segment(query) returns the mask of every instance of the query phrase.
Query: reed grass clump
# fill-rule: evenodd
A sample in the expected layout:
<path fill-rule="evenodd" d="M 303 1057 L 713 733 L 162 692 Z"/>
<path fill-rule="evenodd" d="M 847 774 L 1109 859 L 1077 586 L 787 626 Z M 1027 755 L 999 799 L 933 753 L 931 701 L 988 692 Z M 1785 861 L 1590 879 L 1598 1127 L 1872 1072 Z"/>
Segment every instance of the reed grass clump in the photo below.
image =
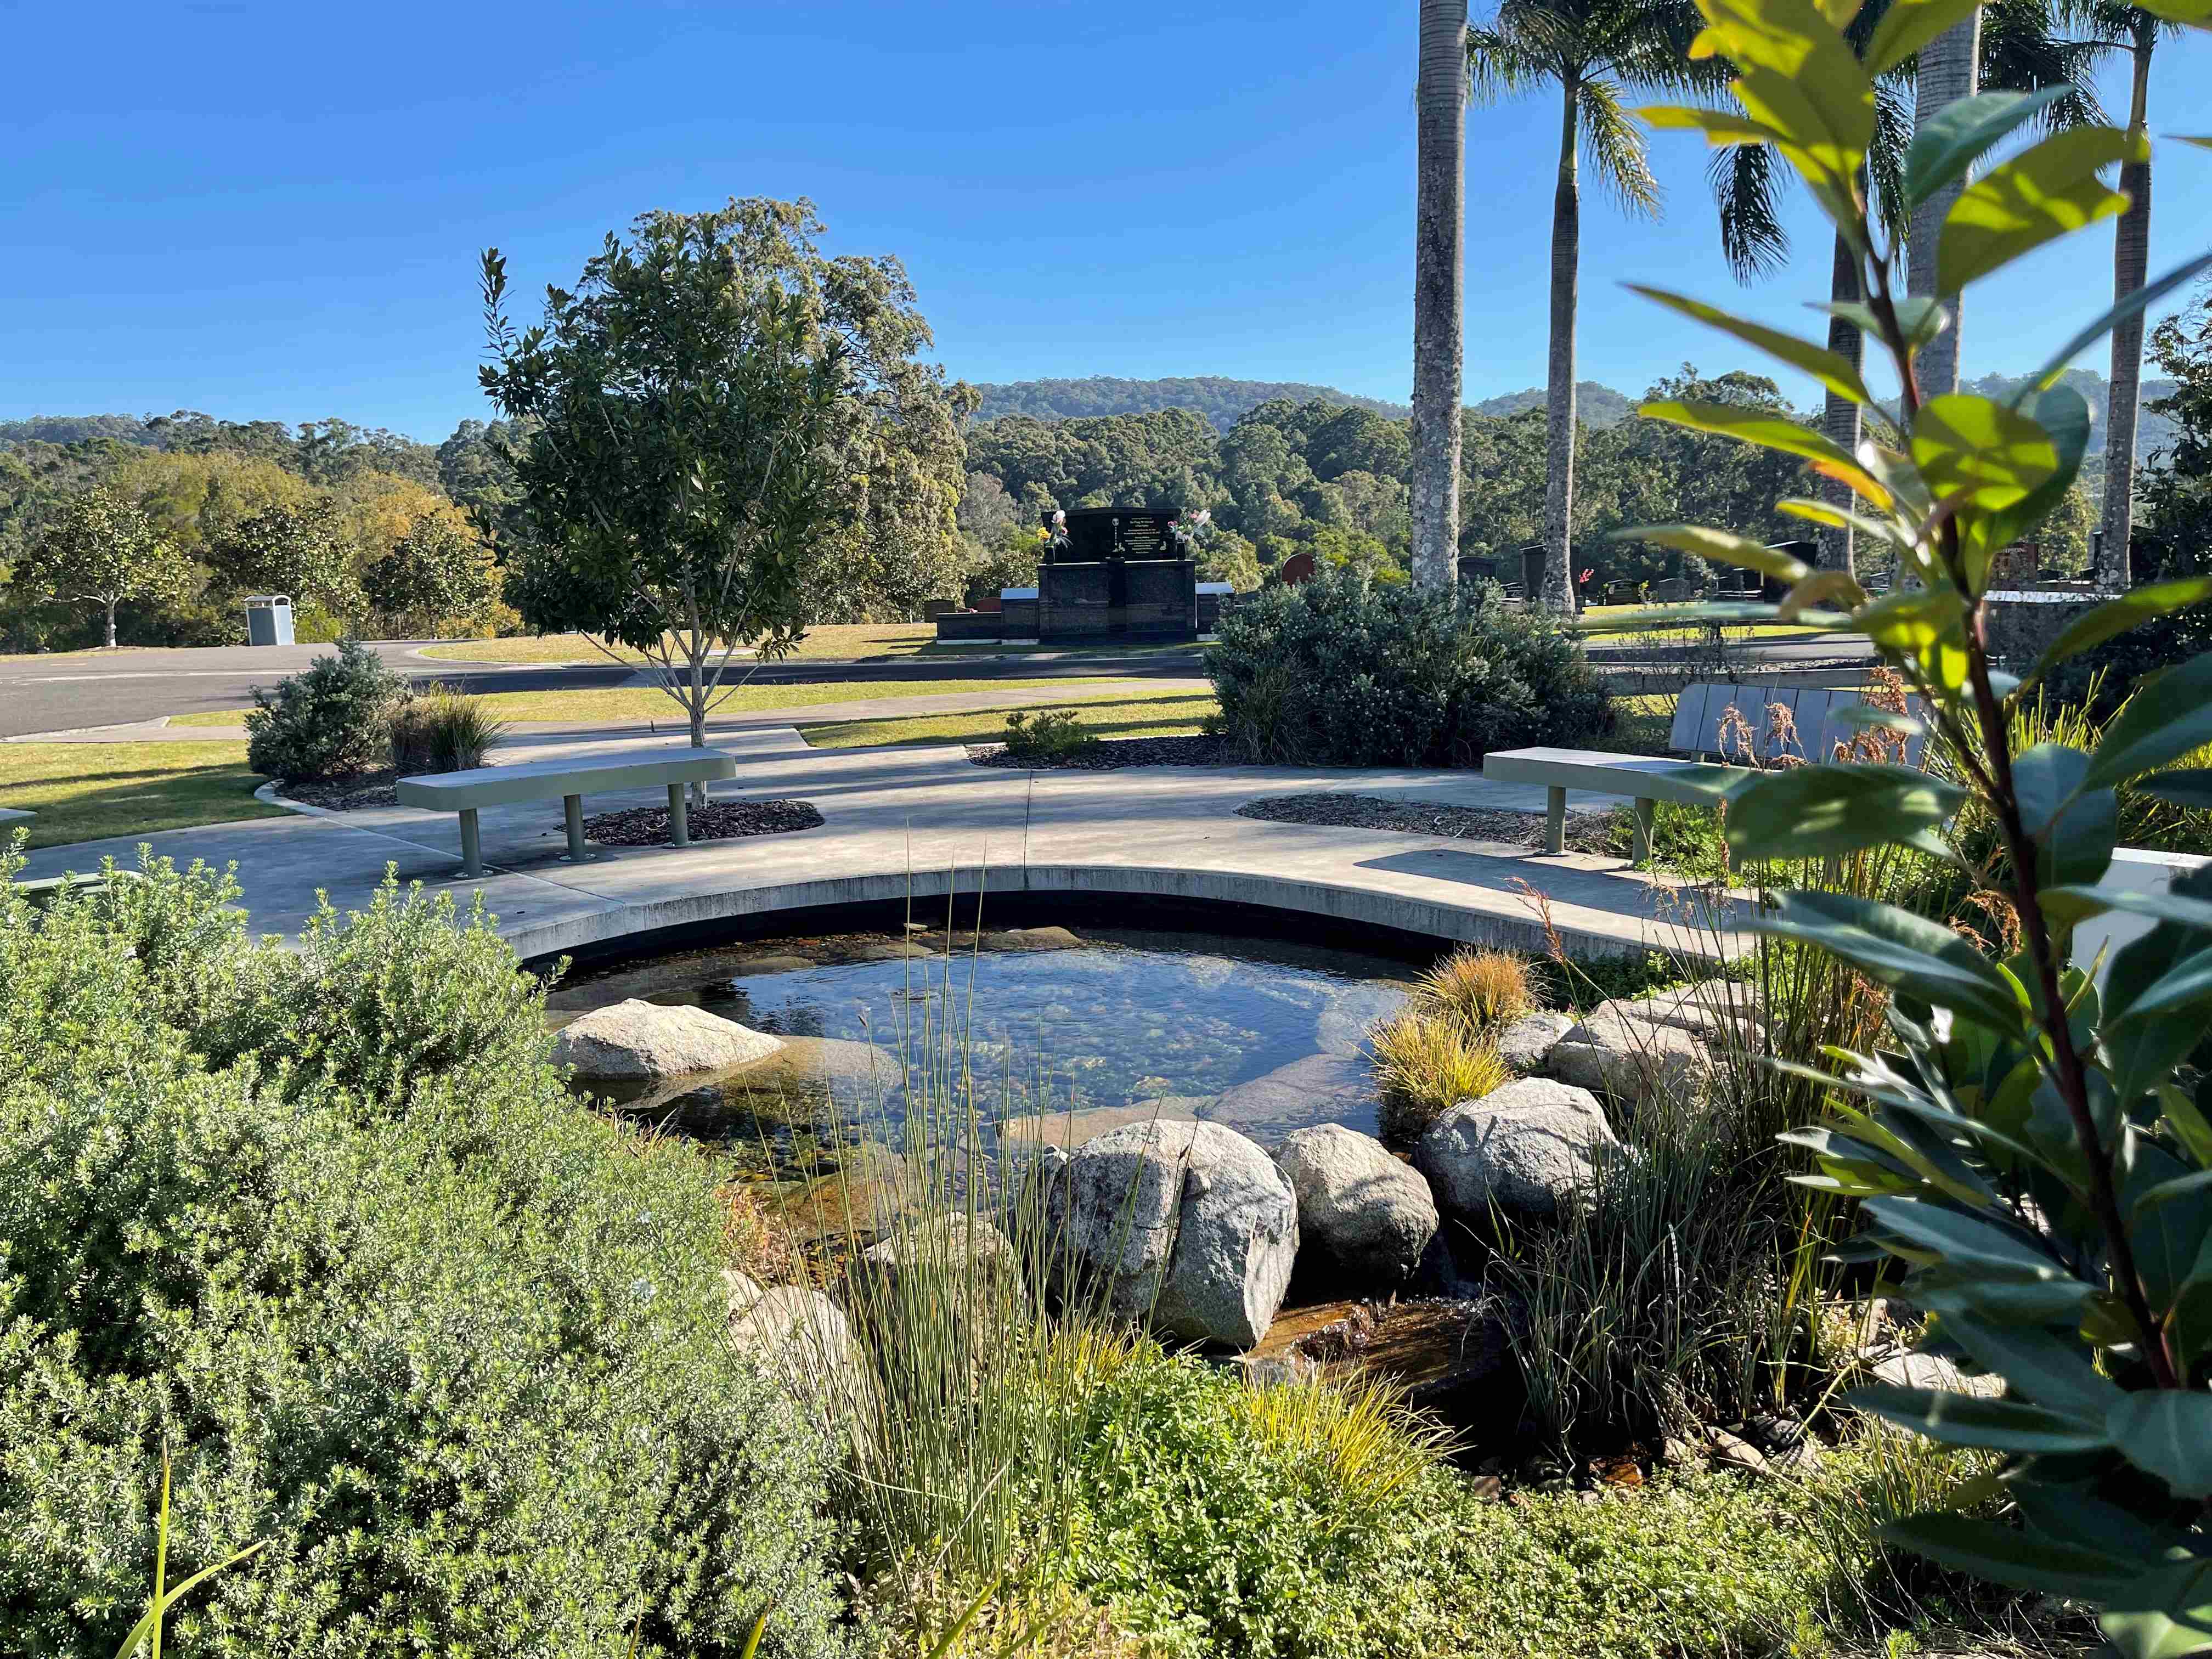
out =
<path fill-rule="evenodd" d="M 1374 1026 L 1369 1035 L 1385 1138 L 1402 1142 L 1417 1139 L 1437 1116 L 1460 1102 L 1487 1095 L 1512 1080 L 1512 1073 L 1495 1049 L 1453 1016 L 1431 1011 L 1417 1003 Z"/>
<path fill-rule="evenodd" d="M 1420 998 L 1455 1018 L 1472 1033 L 1478 1035 L 1529 1013 L 1537 1005 L 1533 965 L 1527 958 L 1504 950 L 1462 946 L 1430 969 L 1417 982 Z"/>
<path fill-rule="evenodd" d="M 483 766 L 506 736 L 507 723 L 493 716 L 483 701 L 439 685 L 394 705 L 389 719 L 389 745 L 392 767 L 402 774 L 441 773 L 471 769 Z"/>

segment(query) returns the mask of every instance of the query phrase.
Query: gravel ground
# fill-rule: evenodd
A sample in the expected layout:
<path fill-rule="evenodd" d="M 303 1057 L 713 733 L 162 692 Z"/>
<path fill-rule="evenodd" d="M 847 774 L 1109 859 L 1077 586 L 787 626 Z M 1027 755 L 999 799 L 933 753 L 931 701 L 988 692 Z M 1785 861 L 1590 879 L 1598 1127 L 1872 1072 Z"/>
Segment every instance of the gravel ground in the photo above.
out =
<path fill-rule="evenodd" d="M 1017 757 L 1000 744 L 969 745 L 969 759 L 980 765 L 1017 769 L 1069 769 L 1111 770 L 1139 766 L 1200 766 L 1243 763 L 1223 739 L 1201 736 L 1100 739 L 1080 749 L 1054 757 Z"/>
<path fill-rule="evenodd" d="M 328 810 L 343 811 L 397 805 L 396 781 L 399 774 L 392 769 L 324 780 L 305 780 L 278 784 L 277 793 L 285 799 Z"/>
<path fill-rule="evenodd" d="M 1532 848 L 1542 845 L 1545 818 L 1543 813 L 1507 810 L 1418 805 L 1387 799 L 1346 793 L 1313 793 L 1264 798 L 1239 807 L 1238 815 L 1262 820 L 1316 825 L 1375 829 L 1435 836 L 1498 842 Z M 1570 814 L 1565 841 L 1570 851 L 1601 854 L 1613 852 L 1610 815 Z"/>
<path fill-rule="evenodd" d="M 746 802 L 717 802 L 686 810 L 688 834 L 694 842 L 781 833 L 819 827 L 824 821 L 814 806 L 799 800 L 774 799 Z M 605 846 L 658 846 L 669 844 L 669 813 L 665 806 L 632 809 L 586 818 L 584 827 L 587 839 Z"/>

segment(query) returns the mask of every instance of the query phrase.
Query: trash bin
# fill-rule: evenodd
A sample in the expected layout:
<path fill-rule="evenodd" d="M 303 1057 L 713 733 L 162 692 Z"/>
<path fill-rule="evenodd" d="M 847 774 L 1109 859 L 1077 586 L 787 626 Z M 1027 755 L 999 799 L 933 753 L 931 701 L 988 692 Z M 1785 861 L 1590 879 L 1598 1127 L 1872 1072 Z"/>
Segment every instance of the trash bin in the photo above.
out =
<path fill-rule="evenodd" d="M 288 646 L 295 643 L 294 626 L 291 602 L 289 596 L 282 595 L 248 596 L 245 603 L 250 646 Z"/>

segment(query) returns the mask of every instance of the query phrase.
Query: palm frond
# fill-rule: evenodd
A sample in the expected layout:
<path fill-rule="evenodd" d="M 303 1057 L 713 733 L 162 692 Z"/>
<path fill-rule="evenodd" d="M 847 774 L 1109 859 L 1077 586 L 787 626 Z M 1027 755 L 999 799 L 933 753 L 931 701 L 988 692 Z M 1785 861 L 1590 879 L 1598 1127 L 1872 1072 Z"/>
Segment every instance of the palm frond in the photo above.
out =
<path fill-rule="evenodd" d="M 1601 189 L 1625 210 L 1656 218 L 1660 215 L 1662 196 L 1661 185 L 1650 168 L 1643 131 L 1620 106 L 1618 86 L 1607 80 L 1595 77 L 1581 82 L 1577 93 L 1582 156 Z"/>
<path fill-rule="evenodd" d="M 1726 87 L 1734 73 L 1724 57 L 1692 59 L 1688 50 L 1705 22 L 1692 0 L 1589 0 L 1585 33 L 1591 48 L 1588 60 L 1593 69 L 1609 73 L 1624 86 L 1643 91 L 1717 91 Z"/>
<path fill-rule="evenodd" d="M 1739 283 L 1747 283 L 1779 270 L 1786 262 L 1790 242 L 1779 213 L 1779 194 L 1789 175 L 1776 167 L 1774 153 L 1764 144 L 1735 145 L 1714 151 L 1707 162 L 1707 180 L 1717 209 L 1723 253 Z"/>
<path fill-rule="evenodd" d="M 1523 91 L 1551 77 L 1550 70 L 1522 41 L 1494 28 L 1469 28 L 1467 36 L 1469 94 L 1474 100 L 1486 104 Z"/>
<path fill-rule="evenodd" d="M 2044 0 L 1991 0 L 1984 9 L 1978 83 L 1983 90 L 2029 93 L 2056 87 L 2068 88 L 2067 94 L 2043 110 L 2037 125 L 2046 133 L 2106 121 L 2106 116 L 2095 87 L 2095 69 L 2103 58 L 2121 48 L 2121 40 L 2096 33 L 2083 39 L 2066 39 L 2052 33 L 2051 13 Z"/>
<path fill-rule="evenodd" d="M 1901 85 L 1886 77 L 1875 88 L 1875 135 L 1868 154 L 1869 207 L 1892 242 L 1901 242 L 1909 232 L 1910 215 L 1905 206 L 1904 162 L 1912 138 L 1915 109 L 1913 94 L 1909 82 Z"/>

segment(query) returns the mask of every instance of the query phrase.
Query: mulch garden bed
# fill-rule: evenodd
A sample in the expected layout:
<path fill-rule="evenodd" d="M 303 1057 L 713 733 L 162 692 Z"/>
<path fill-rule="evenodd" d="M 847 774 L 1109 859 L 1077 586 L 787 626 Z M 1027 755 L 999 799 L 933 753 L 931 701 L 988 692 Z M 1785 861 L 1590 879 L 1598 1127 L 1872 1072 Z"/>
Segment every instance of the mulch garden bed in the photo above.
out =
<path fill-rule="evenodd" d="M 1419 805 L 1350 793 L 1310 793 L 1265 798 L 1237 808 L 1238 815 L 1262 820 L 1333 827 L 1350 827 L 1455 838 L 1505 842 L 1530 848 L 1542 845 L 1545 819 L 1541 812 Z M 1566 844 L 1571 852 L 1613 853 L 1610 815 L 1571 814 L 1566 824 Z"/>
<path fill-rule="evenodd" d="M 284 799 L 331 811 L 344 811 L 395 806 L 397 803 L 396 781 L 399 775 L 394 769 L 354 773 L 337 778 L 280 782 L 276 792 Z"/>
<path fill-rule="evenodd" d="M 814 806 L 799 800 L 771 799 L 744 802 L 715 802 L 686 809 L 687 830 L 692 842 L 769 835 L 821 827 L 824 821 Z M 586 817 L 584 826 L 587 840 L 609 846 L 659 846 L 670 844 L 668 809 L 665 806 L 639 808 Z"/>
<path fill-rule="evenodd" d="M 1130 767 L 1227 765 L 1244 763 L 1224 739 L 1205 736 L 1158 737 L 1103 739 L 1059 756 L 1017 755 L 999 744 L 969 745 L 969 759 L 980 765 L 1015 769 L 1065 769 L 1112 770 Z"/>

